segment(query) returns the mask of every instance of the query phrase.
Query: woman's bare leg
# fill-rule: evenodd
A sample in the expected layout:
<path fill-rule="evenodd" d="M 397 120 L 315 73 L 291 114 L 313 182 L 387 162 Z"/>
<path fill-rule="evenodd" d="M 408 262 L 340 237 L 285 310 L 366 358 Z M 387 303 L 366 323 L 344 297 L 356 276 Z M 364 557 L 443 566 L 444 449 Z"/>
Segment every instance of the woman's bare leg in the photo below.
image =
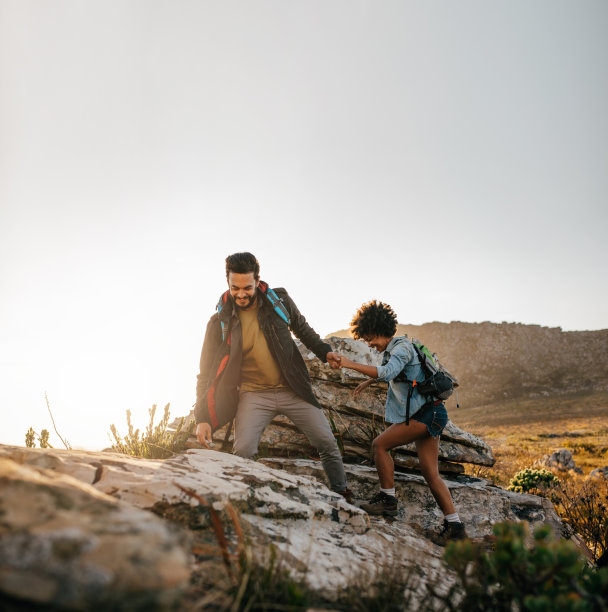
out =
<path fill-rule="evenodd" d="M 374 439 L 372 446 L 375 465 L 377 469 L 379 477 L 380 485 L 381 489 L 390 489 L 394 488 L 394 464 L 389 452 L 391 449 L 429 436 L 426 425 L 415 420 L 411 420 L 408 426 L 404 423 L 393 424 L 384 431 L 384 432 Z"/>
<path fill-rule="evenodd" d="M 416 447 L 421 469 L 423 476 L 428 484 L 432 494 L 444 515 L 454 514 L 456 510 L 449 489 L 439 474 L 438 465 L 438 458 L 439 438 L 430 436 L 416 440 Z"/>

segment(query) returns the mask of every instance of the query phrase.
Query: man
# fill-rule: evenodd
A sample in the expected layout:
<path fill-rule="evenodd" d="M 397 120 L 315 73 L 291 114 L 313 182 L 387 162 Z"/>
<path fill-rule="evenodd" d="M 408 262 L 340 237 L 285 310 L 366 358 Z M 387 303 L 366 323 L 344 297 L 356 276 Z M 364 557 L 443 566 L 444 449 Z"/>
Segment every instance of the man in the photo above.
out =
<path fill-rule="evenodd" d="M 291 419 L 318 451 L 331 488 L 351 501 L 352 495 L 348 489 L 342 459 L 334 436 L 322 410 L 314 395 L 304 360 L 291 336 L 291 331 L 320 359 L 335 368 L 339 367 L 339 358 L 308 324 L 284 289 L 271 290 L 259 277 L 259 263 L 253 254 L 246 252 L 232 254 L 225 259 L 228 290 L 220 299 L 217 312 L 211 318 L 207 326 L 201 357 L 197 386 L 197 400 L 195 405 L 196 433 L 199 443 L 208 448 L 212 432 L 235 417 L 233 453 L 246 458 L 256 455 L 262 433 L 275 415 L 282 414 Z"/>

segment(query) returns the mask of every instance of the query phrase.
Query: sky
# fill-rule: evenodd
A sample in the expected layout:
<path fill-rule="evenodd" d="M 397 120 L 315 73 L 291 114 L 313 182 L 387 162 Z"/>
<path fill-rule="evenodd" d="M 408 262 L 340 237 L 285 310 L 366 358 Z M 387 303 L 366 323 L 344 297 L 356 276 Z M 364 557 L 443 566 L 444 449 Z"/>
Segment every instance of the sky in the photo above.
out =
<path fill-rule="evenodd" d="M 187 415 L 193 402 L 204 328 L 225 285 L 224 258 L 232 252 L 250 250 L 260 261 L 262 278 L 274 286 L 285 286 L 308 321 L 322 335 L 345 328 L 362 302 L 377 298 L 392 305 L 401 323 L 509 321 L 580 330 L 607 328 L 608 112 L 608 2 L 585 0 L 344 1 L 0 0 L 0 443 L 23 444 L 27 428 L 51 430 L 51 445 L 61 446 L 47 411 L 46 392 L 59 432 L 73 447 L 99 449 L 109 445 L 109 425 L 126 430 L 125 410 L 131 410 L 136 426 L 146 426 L 149 407 L 171 403 L 171 416 Z"/>

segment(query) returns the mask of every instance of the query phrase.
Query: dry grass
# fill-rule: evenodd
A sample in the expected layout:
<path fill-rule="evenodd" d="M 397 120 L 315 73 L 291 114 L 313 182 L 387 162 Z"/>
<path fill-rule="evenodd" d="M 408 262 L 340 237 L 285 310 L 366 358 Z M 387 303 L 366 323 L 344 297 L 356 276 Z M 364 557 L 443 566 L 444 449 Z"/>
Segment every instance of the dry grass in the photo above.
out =
<path fill-rule="evenodd" d="M 582 469 L 585 475 L 595 468 L 608 465 L 608 393 L 591 394 L 530 400 L 471 408 L 463 408 L 451 411 L 451 417 L 458 426 L 483 438 L 493 449 L 496 462 L 492 468 L 467 467 L 467 472 L 490 479 L 502 486 L 506 486 L 517 471 L 531 466 L 545 455 L 561 448 L 568 448 L 572 453 L 576 466 Z"/>

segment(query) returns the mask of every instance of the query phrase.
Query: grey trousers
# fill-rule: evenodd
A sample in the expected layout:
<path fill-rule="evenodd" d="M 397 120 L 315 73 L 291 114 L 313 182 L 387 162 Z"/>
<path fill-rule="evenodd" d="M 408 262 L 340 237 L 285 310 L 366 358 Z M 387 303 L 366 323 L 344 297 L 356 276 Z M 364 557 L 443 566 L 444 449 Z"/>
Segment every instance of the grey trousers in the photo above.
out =
<path fill-rule="evenodd" d="M 235 421 L 234 442 L 233 453 L 241 457 L 252 458 L 257 452 L 260 439 L 264 430 L 276 415 L 281 414 L 287 416 L 308 439 L 311 444 L 317 449 L 332 490 L 343 491 L 347 486 L 345 471 L 337 443 L 323 411 L 302 399 L 289 388 L 262 390 L 241 393 Z"/>

